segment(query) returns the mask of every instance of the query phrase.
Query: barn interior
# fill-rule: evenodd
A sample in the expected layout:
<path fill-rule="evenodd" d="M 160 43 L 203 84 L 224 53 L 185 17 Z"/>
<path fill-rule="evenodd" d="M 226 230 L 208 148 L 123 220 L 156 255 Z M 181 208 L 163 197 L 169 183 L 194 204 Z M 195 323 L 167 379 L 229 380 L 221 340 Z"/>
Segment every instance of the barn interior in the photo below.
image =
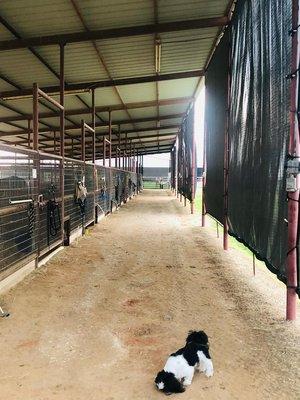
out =
<path fill-rule="evenodd" d="M 109 0 L 1 0 L 0 5 L 0 315 L 0 337 L 3 361 L 0 370 L 1 393 L 5 400 L 32 399 L 58 399 L 153 400 L 162 397 L 152 383 L 168 355 L 181 346 L 189 329 L 204 329 L 209 335 L 215 374 L 211 379 L 197 373 L 192 385 L 180 396 L 184 399 L 298 399 L 300 394 L 299 345 L 299 275 L 299 174 L 297 160 L 300 156 L 300 145 L 298 120 L 299 0 L 289 0 L 284 4 L 279 0 Z M 166 153 L 170 156 L 168 185 L 149 189 L 144 184 L 144 159 Z M 199 93 L 205 93 L 205 128 L 201 133 L 194 122 L 199 114 Z M 199 153 L 203 154 L 203 166 L 198 164 Z M 197 178 L 197 167 L 205 172 Z"/>

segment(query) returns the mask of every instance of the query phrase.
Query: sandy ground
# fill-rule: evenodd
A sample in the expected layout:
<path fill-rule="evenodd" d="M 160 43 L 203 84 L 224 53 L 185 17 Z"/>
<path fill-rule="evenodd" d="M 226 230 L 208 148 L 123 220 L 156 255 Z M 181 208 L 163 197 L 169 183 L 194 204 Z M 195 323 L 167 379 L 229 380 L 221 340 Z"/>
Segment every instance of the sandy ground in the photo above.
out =
<path fill-rule="evenodd" d="M 154 389 L 153 380 L 158 370 L 162 368 L 168 355 L 183 345 L 187 331 L 191 329 L 204 329 L 210 336 L 211 352 L 215 367 L 215 376 L 209 379 L 197 373 L 191 387 L 184 393 L 172 397 L 191 400 L 300 399 L 299 374 L 299 325 L 284 322 L 284 289 L 265 268 L 258 271 L 256 278 L 251 277 L 251 260 L 234 249 L 225 254 L 221 248 L 221 241 L 210 228 L 199 228 L 199 216 L 191 216 L 179 201 L 166 191 L 145 191 L 141 195 L 104 220 L 83 238 L 58 254 L 46 266 L 32 274 L 27 279 L 1 298 L 1 302 L 12 313 L 8 319 L 0 319 L 1 360 L 0 365 L 0 400 L 7 400 L 95 400 L 157 400 L 165 397 Z"/>

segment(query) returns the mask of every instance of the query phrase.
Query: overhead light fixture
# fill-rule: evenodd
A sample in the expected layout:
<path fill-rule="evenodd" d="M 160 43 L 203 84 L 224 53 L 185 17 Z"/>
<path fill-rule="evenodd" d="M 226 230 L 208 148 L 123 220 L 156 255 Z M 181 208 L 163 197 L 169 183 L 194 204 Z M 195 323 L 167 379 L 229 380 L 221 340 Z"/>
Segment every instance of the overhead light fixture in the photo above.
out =
<path fill-rule="evenodd" d="M 155 71 L 157 74 L 160 73 L 161 67 L 161 41 L 160 39 L 156 39 L 155 42 Z"/>

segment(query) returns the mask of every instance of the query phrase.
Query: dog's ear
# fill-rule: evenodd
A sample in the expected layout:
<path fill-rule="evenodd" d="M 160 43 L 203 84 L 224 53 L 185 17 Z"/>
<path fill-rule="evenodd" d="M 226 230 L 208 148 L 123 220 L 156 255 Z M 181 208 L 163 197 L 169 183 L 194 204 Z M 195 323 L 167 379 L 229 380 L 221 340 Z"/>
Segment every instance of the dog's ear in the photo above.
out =
<path fill-rule="evenodd" d="M 159 371 L 155 379 L 155 383 L 159 383 L 162 379 L 163 381 L 164 375 L 164 371 L 162 370 L 160 371 Z"/>
<path fill-rule="evenodd" d="M 208 338 L 207 334 L 203 331 L 189 331 L 189 333 L 186 340 L 186 343 L 194 342 L 200 344 L 207 345 L 208 343 Z"/>

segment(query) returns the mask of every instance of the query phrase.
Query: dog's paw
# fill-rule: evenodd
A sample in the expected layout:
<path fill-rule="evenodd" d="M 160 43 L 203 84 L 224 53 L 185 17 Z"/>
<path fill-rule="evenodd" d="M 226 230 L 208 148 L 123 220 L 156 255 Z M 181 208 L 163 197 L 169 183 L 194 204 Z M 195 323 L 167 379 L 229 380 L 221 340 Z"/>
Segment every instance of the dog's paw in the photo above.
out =
<path fill-rule="evenodd" d="M 205 372 L 206 377 L 212 377 L 214 373 L 213 369 L 207 369 Z"/>

